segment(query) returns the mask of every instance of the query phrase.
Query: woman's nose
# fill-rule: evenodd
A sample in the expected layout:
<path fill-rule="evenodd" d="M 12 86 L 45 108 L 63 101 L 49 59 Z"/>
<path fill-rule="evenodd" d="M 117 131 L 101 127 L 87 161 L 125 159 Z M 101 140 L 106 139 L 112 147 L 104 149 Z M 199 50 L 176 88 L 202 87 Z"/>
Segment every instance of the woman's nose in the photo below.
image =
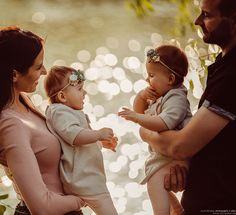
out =
<path fill-rule="evenodd" d="M 47 72 L 44 65 L 43 65 L 41 69 L 41 75 L 46 75 L 47 73 Z"/>

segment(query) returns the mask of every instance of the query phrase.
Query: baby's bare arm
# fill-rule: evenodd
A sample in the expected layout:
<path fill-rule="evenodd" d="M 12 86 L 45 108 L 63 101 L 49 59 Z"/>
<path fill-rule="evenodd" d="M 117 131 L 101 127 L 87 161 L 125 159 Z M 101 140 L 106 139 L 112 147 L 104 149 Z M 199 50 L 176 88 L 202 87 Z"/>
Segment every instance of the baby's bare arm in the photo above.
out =
<path fill-rule="evenodd" d="M 137 123 L 143 127 L 150 130 L 159 132 L 163 131 L 168 130 L 168 128 L 163 120 L 159 116 L 155 115 L 151 115 L 147 114 L 137 113 L 127 108 L 122 108 L 124 109 L 117 114 L 127 120 Z"/>
<path fill-rule="evenodd" d="M 113 132 L 114 131 L 110 128 L 101 128 L 103 129 L 96 130 L 84 129 L 78 133 L 73 143 L 73 145 L 82 145 L 89 144 L 93 143 L 97 141 L 110 141 L 114 135 Z"/>
<path fill-rule="evenodd" d="M 148 108 L 149 102 L 148 104 L 148 100 L 152 101 L 153 99 L 153 101 L 157 99 L 158 97 L 158 96 L 154 90 L 152 88 L 148 87 L 146 89 L 142 90 L 136 95 L 133 106 L 134 111 L 138 113 L 144 113 L 144 111 Z"/>

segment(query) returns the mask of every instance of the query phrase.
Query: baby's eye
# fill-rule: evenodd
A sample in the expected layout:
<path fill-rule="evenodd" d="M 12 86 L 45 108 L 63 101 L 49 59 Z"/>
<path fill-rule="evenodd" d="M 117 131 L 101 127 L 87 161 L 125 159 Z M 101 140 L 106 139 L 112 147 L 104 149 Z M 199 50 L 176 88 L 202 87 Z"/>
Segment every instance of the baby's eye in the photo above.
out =
<path fill-rule="evenodd" d="M 149 74 L 149 77 L 153 77 L 153 74 Z"/>

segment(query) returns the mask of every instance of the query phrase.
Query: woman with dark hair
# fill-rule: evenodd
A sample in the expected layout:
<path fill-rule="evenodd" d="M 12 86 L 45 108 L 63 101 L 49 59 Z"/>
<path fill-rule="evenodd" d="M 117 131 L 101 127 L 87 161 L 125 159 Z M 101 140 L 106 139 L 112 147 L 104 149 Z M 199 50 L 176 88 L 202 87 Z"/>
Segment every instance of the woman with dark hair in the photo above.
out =
<path fill-rule="evenodd" d="M 61 152 L 60 144 L 57 138 L 50 133 L 46 126 L 44 116 L 38 112 L 29 99 L 25 94 L 34 92 L 38 83 L 40 76 L 47 74 L 43 64 L 44 52 L 42 39 L 31 32 L 22 30 L 16 27 L 8 27 L 0 29 L 0 162 L 4 167 L 9 176 L 14 182 L 14 186 L 20 200 L 21 200 L 16 209 L 15 214 L 36 215 L 52 215 L 75 214 L 83 214 L 80 210 L 81 205 L 81 201 L 78 197 L 70 195 L 63 195 L 63 191 L 59 175 L 59 163 Z"/>

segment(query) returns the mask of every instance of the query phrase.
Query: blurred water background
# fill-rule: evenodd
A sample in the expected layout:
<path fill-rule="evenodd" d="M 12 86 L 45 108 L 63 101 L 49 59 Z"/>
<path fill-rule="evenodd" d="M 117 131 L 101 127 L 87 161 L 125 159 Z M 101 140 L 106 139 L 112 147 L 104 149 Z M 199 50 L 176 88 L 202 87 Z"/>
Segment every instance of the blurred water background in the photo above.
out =
<path fill-rule="evenodd" d="M 139 127 L 133 123 L 127 122 L 117 117 L 118 110 L 123 106 L 132 107 L 132 102 L 136 93 L 145 86 L 145 52 L 151 47 L 155 47 L 167 42 L 179 45 L 187 52 L 190 62 L 190 73 L 184 82 L 189 90 L 189 95 L 192 111 L 196 109 L 197 102 L 204 87 L 205 70 L 201 67 L 210 63 L 211 59 L 199 59 L 199 55 L 206 56 L 210 51 L 214 53 L 218 51 L 215 47 L 204 47 L 199 38 L 201 32 L 196 33 L 189 25 L 183 22 L 177 22 L 176 18 L 181 12 L 176 4 L 165 1 L 153 1 L 154 11 L 149 13 L 142 18 L 138 18 L 134 10 L 127 7 L 127 2 L 120 0 L 43 0 L 39 1 L 29 0 L 0 0 L 0 26 L 17 25 L 24 29 L 30 30 L 45 38 L 45 65 L 47 69 L 54 65 L 66 65 L 84 70 L 87 79 L 86 84 L 87 95 L 84 110 L 89 116 L 94 129 L 106 126 L 112 127 L 119 140 L 119 145 L 116 153 L 103 150 L 105 166 L 107 174 L 108 186 L 119 214 L 130 215 L 152 215 L 151 208 L 145 187 L 139 184 L 145 159 L 147 155 L 147 144 L 141 142 L 138 132 Z M 8 193 L 9 197 L 1 202 L 7 207 L 5 214 L 12 214 L 17 200 L 9 180 L 1 170 L 0 195 Z M 35 103 L 43 112 L 48 103 L 44 92 L 42 79 L 36 92 L 30 96 Z M 194 21 L 197 1 L 193 1 L 189 10 Z M 185 25 L 185 34 L 175 33 Z M 83 213 L 87 215 L 93 213 L 86 207 Z"/>

